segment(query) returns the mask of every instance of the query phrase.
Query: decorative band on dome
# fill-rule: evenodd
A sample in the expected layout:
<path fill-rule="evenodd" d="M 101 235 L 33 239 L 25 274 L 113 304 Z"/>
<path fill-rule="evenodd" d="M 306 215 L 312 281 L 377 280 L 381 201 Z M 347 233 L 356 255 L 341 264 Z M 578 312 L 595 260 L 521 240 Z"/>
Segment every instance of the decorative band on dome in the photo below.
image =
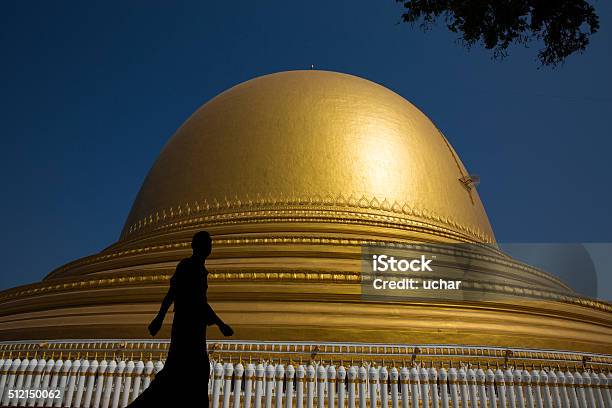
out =
<path fill-rule="evenodd" d="M 147 232 L 152 228 L 164 226 L 175 220 L 183 218 L 189 219 L 194 216 L 202 214 L 218 214 L 254 211 L 265 209 L 272 212 L 280 213 L 284 210 L 299 208 L 315 207 L 319 211 L 333 210 L 338 208 L 349 209 L 355 214 L 361 214 L 365 211 L 373 211 L 390 214 L 396 217 L 407 219 L 416 218 L 444 225 L 456 232 L 470 236 L 477 242 L 488 243 L 495 243 L 494 238 L 477 227 L 460 224 L 457 220 L 451 217 L 445 216 L 428 209 L 422 209 L 417 206 L 395 200 L 364 195 L 358 196 L 351 193 L 347 198 L 342 194 L 313 195 L 308 197 L 275 195 L 269 194 L 267 196 L 259 195 L 253 199 L 247 195 L 241 199 L 237 196 L 231 199 L 225 197 L 220 200 L 216 198 L 203 200 L 158 210 L 135 223 L 125 226 L 121 238 L 126 239 L 138 233 Z"/>

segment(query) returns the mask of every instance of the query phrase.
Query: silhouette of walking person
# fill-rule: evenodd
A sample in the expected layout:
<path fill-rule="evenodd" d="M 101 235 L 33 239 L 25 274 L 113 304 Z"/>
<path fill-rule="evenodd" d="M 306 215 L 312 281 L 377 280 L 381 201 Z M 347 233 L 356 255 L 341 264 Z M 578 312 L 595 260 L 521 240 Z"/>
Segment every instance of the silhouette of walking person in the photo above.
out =
<path fill-rule="evenodd" d="M 224 336 L 231 336 L 233 332 L 232 328 L 223 322 L 207 302 L 207 272 L 204 264 L 212 249 L 212 241 L 208 232 L 200 231 L 194 235 L 192 241 L 193 255 L 180 261 L 170 281 L 170 286 L 157 315 L 150 324 L 148 328 L 151 335 L 155 336 L 161 328 L 165 315 L 174 302 L 174 316 L 171 334 L 171 342 L 164 368 L 159 372 L 146 390 L 128 406 L 132 408 L 198 406 L 196 407 L 208 407 L 208 385 L 210 368 L 206 345 L 206 326 L 216 324 Z"/>

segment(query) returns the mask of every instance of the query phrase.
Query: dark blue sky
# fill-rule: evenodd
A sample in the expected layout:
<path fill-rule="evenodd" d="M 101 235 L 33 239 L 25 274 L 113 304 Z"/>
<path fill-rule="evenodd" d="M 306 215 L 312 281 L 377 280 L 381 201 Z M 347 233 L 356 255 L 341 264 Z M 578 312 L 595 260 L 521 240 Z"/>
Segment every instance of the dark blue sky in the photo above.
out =
<path fill-rule="evenodd" d="M 142 180 L 168 137 L 196 108 L 222 90 L 253 77 L 277 71 L 315 67 L 358 75 L 390 87 L 422 109 L 444 131 L 470 171 L 481 176 L 480 192 L 499 241 L 524 242 L 612 241 L 611 181 L 612 55 L 612 5 L 601 0 L 595 3 L 603 25 L 585 54 L 573 56 L 558 70 L 537 69 L 536 48 L 514 48 L 509 59 L 493 62 L 489 54 L 477 48 L 469 52 L 456 44 L 454 35 L 441 28 L 425 33 L 398 22 L 403 9 L 393 1 L 225 2 L 38 2 L 0 1 L 0 122 L 2 126 L 2 232 L 0 289 L 39 280 L 53 268 L 74 259 L 100 250 L 116 240 Z"/>

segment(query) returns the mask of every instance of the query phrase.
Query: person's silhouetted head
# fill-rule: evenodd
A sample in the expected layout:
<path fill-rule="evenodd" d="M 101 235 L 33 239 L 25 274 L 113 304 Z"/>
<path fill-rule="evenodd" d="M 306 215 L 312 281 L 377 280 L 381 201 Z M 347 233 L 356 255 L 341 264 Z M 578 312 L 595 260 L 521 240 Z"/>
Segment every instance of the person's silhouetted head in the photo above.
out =
<path fill-rule="evenodd" d="M 193 236 L 191 245 L 195 255 L 199 255 L 205 257 L 209 256 L 211 252 L 212 246 L 212 240 L 209 233 L 206 231 L 200 231 Z"/>

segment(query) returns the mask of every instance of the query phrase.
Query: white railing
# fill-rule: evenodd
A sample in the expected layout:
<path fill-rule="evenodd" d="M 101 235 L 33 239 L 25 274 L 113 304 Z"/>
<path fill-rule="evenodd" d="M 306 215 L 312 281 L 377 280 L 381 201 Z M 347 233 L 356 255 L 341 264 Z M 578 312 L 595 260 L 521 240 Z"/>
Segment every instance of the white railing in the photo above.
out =
<path fill-rule="evenodd" d="M 314 363 L 309 364 L 253 363 L 211 361 L 208 387 L 211 406 L 217 408 L 412 408 L 422 407 L 443 408 L 506 408 L 612 408 L 612 374 L 590 370 L 516 369 L 425 367 L 419 364 L 409 364 L 400 367 L 371 364 L 367 362 L 357 365 Z M 115 408 L 124 407 L 148 387 L 154 375 L 164 367 L 162 361 L 136 361 L 116 359 L 30 359 L 0 359 L 0 406 L 103 408 Z M 18 391 L 29 391 L 32 395 L 20 396 Z"/>

